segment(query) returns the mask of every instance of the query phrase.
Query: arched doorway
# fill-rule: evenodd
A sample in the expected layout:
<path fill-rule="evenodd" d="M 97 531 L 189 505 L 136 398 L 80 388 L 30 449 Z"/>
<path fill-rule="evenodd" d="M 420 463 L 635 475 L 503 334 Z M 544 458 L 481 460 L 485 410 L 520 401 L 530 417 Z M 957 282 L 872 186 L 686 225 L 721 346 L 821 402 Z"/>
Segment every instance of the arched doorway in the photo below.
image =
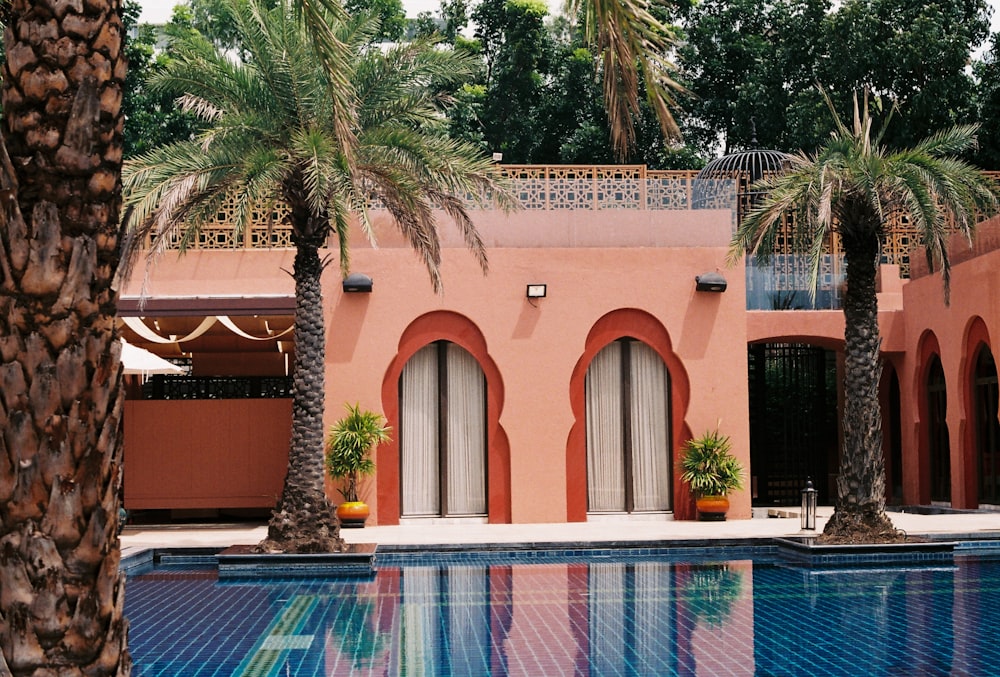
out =
<path fill-rule="evenodd" d="M 930 501 L 951 502 L 950 444 L 946 420 L 947 400 L 945 376 L 939 356 L 933 355 L 928 366 L 926 383 L 927 399 L 927 426 L 930 475 Z"/>
<path fill-rule="evenodd" d="M 401 494 L 401 517 L 485 516 L 487 512 L 486 467 L 487 448 L 486 381 L 484 373 L 476 359 L 463 348 L 449 341 L 441 340 L 430 344 L 416 352 L 403 367 L 399 383 L 399 430 Z"/>
<path fill-rule="evenodd" d="M 903 500 L 903 466 L 901 408 L 901 394 L 899 378 L 895 368 L 888 362 L 883 369 L 883 380 L 886 384 L 886 398 L 883 404 L 883 437 L 886 454 L 885 468 L 886 472 L 886 499 L 891 504 L 901 504 Z"/>
<path fill-rule="evenodd" d="M 668 511 L 671 507 L 671 463 L 670 378 L 665 364 L 658 354 L 643 342 L 628 337 L 610 343 L 595 356 L 587 371 L 585 381 L 587 469 L 587 513 L 623 513 Z"/>
<path fill-rule="evenodd" d="M 828 480 L 830 468 L 835 468 L 838 450 L 837 395 L 837 377 L 836 354 L 821 347 L 805 344 L 782 343 L 756 344 L 748 346 L 752 486 L 754 504 L 761 506 L 799 505 L 802 491 L 810 477 L 813 481 L 821 503 L 828 503 L 833 499 Z"/>
<path fill-rule="evenodd" d="M 977 354 L 973 386 L 974 390 L 974 401 L 978 479 L 978 500 L 980 504 L 1000 504 L 1000 423 L 997 418 L 998 410 L 998 381 L 996 365 L 990 348 L 986 344 L 981 344 Z"/>

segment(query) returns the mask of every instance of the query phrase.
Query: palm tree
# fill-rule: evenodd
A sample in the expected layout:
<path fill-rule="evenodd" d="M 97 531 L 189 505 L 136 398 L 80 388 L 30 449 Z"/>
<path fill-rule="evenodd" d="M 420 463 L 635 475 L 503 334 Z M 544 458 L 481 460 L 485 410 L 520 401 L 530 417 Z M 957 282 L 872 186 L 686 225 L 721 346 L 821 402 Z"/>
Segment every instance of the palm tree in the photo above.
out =
<path fill-rule="evenodd" d="M 42 2 L 6 2 L 2 15 L 6 27 L 2 106 L 4 120 L 0 159 L 0 388 L 0 675 L 130 675 L 131 666 L 123 608 L 124 579 L 119 575 L 118 496 L 121 481 L 123 388 L 114 319 L 117 297 L 112 284 L 117 266 L 123 120 L 120 107 L 126 69 L 118 1 L 95 0 L 69 10 Z"/>
<path fill-rule="evenodd" d="M 311 552 L 341 549 L 338 525 L 323 490 L 325 335 L 320 277 L 325 265 L 319 253 L 333 235 L 339 246 L 342 273 L 349 269 L 347 239 L 351 214 L 370 235 L 367 207 L 371 196 L 379 200 L 425 263 L 435 289 L 441 288 L 436 209 L 441 209 L 457 224 L 485 272 L 486 254 L 468 212 L 467 201 L 510 208 L 515 201 L 503 186 L 499 170 L 469 145 L 451 141 L 434 129 L 441 123 L 440 96 L 427 83 L 453 83 L 472 70 L 467 57 L 436 49 L 424 40 L 383 52 L 365 47 L 377 26 L 371 22 L 349 23 L 337 5 L 317 8 L 305 23 L 296 18 L 291 0 L 282 0 L 271 10 L 260 0 L 227 0 L 224 5 L 238 29 L 240 61 L 196 36 L 176 46 L 174 64 L 150 83 L 156 89 L 183 93 L 180 104 L 212 124 L 196 139 L 163 147 L 126 164 L 124 175 L 127 205 L 134 210 L 127 224 L 136 237 L 151 238 L 153 257 L 177 237 L 183 249 L 224 200 L 234 199 L 239 217 L 233 227 L 244 228 L 254 207 L 286 204 L 295 248 L 295 366 L 293 372 L 293 414 L 288 473 L 262 549 Z"/>
<path fill-rule="evenodd" d="M 566 0 L 566 11 L 571 17 L 583 13 L 587 43 L 596 49 L 602 66 L 604 100 L 610 123 L 612 145 L 619 159 L 626 158 L 635 141 L 634 119 L 639 113 L 640 76 L 645 86 L 646 98 L 656 115 L 665 139 L 678 139 L 681 134 L 670 110 L 675 104 L 674 93 L 683 91 L 681 85 L 670 76 L 678 69 L 668 58 L 676 43 L 674 31 L 654 17 L 646 0 Z"/>
<path fill-rule="evenodd" d="M 949 234 L 957 231 L 972 239 L 977 217 L 997 210 L 997 186 L 992 180 L 957 156 L 975 144 L 976 126 L 959 126 L 934 135 L 908 149 L 892 151 L 881 145 L 881 135 L 874 137 L 866 94 L 862 113 L 855 95 L 853 128 L 847 129 L 826 98 L 836 122 L 832 138 L 812 156 L 793 156 L 786 172 L 763 181 L 760 187 L 769 193 L 740 224 L 732 242 L 731 262 L 749 252 L 766 261 L 786 213 L 795 215 L 797 245 L 809 253 L 814 288 L 825 244 L 834 233 L 840 238 L 846 263 L 843 438 L 834 515 L 824 529 L 826 540 L 893 540 L 898 536 L 885 512 L 885 483 L 881 417 L 878 398 L 880 338 L 877 317 L 876 276 L 888 215 L 902 210 L 919 231 L 929 260 L 942 269 L 946 302 L 950 277 L 950 263 L 946 246 Z"/>

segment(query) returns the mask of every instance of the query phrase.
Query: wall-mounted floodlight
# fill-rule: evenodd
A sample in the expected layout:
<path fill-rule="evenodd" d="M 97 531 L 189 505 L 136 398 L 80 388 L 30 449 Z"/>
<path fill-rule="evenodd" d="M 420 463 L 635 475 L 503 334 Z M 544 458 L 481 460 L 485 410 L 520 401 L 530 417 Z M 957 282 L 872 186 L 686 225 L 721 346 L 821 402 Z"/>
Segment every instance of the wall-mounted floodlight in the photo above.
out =
<path fill-rule="evenodd" d="M 372 278 L 367 275 L 360 273 L 351 273 L 348 277 L 344 279 L 342 284 L 343 292 L 348 293 L 368 293 L 372 292 L 373 284 Z"/>
<path fill-rule="evenodd" d="M 526 290 L 526 297 L 531 299 L 538 298 L 542 298 L 546 297 L 547 289 L 547 284 L 528 284 Z"/>
<path fill-rule="evenodd" d="M 727 281 L 719 272 L 709 272 L 704 274 L 696 276 L 696 291 L 703 292 L 725 292 L 727 288 Z"/>

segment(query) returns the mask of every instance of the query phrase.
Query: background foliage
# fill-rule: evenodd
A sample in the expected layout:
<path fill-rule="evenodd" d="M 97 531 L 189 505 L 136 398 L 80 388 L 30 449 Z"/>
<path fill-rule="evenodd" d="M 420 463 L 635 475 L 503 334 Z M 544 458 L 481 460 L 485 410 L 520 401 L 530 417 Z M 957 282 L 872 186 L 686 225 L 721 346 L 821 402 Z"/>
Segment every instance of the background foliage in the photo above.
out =
<path fill-rule="evenodd" d="M 659 21 L 676 29 L 681 41 L 672 58 L 687 89 L 675 112 L 684 143 L 664 143 L 654 116 L 645 104 L 636 122 L 638 144 L 627 161 L 657 168 L 698 168 L 714 156 L 755 146 L 787 151 L 812 150 L 825 141 L 833 122 L 815 85 L 823 85 L 840 111 L 849 112 L 852 93 L 866 87 L 896 107 L 884 140 L 891 147 L 903 147 L 941 128 L 976 121 L 983 126 L 979 149 L 970 158 L 986 168 L 1000 168 L 1000 68 L 996 35 L 989 35 L 990 8 L 986 1 L 846 0 L 836 6 L 829 0 L 661 0 L 651 6 Z M 467 83 L 440 89 L 453 102 L 446 126 L 453 137 L 475 142 L 486 153 L 501 152 L 505 163 L 609 163 L 613 160 L 595 55 L 587 49 L 577 18 L 553 15 L 543 0 L 443 0 L 437 11 L 406 20 L 401 0 L 346 0 L 349 12 L 377 14 L 382 26 L 372 42 L 390 42 L 438 32 L 445 46 L 475 55 L 481 67 Z M 158 33 L 142 26 L 129 44 L 131 62 L 126 149 L 128 155 L 192 134 L 194 122 L 145 90 L 142 80 L 169 60 L 170 37 L 196 30 L 220 45 L 234 45 L 233 30 L 213 8 L 222 0 L 190 0 L 176 9 L 171 23 Z M 137 12 L 131 0 L 126 3 L 126 18 L 133 26 Z M 894 106 L 887 105 L 873 115 L 883 119 Z"/>

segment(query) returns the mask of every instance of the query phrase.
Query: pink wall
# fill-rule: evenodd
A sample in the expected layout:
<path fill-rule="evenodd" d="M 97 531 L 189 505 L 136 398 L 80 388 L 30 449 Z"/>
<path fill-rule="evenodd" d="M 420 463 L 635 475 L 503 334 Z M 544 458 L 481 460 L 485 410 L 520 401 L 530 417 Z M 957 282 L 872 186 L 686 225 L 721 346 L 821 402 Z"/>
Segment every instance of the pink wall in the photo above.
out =
<path fill-rule="evenodd" d="M 581 463 L 581 379 L 595 353 L 614 337 L 637 334 L 664 358 L 673 379 L 674 454 L 686 436 L 720 425 L 749 466 L 747 343 L 761 341 L 801 341 L 839 350 L 843 340 L 843 314 L 838 311 L 746 312 L 743 266 L 725 267 L 733 216 L 730 211 L 538 210 L 514 213 L 478 212 L 474 216 L 488 248 L 490 273 L 483 276 L 452 225 L 442 224 L 444 292 L 434 295 L 421 262 L 388 227 L 383 214 L 375 216 L 380 248 L 374 250 L 356 233 L 352 239 L 352 269 L 374 278 L 373 294 L 342 294 L 335 265 L 323 276 L 327 313 L 327 423 L 337 419 L 346 401 L 396 416 L 395 387 L 402 364 L 423 341 L 446 339 L 459 342 L 475 355 L 488 375 L 490 406 L 490 520 L 545 523 L 586 518 L 580 507 L 586 472 Z M 953 268 L 951 306 L 944 305 L 940 275 L 927 275 L 914 256 L 915 279 L 902 283 L 893 267 L 882 268 L 879 302 L 882 349 L 900 377 L 904 502 L 928 501 L 926 434 L 920 400 L 929 352 L 939 351 L 946 376 L 952 469 L 952 505 L 973 508 L 977 500 L 968 378 L 976 345 L 1000 334 L 1000 252 L 991 249 L 1000 238 L 1000 219 L 982 226 L 984 240 L 966 253 L 957 242 L 960 263 Z M 167 256 L 158 263 L 146 292 L 155 297 L 286 297 L 292 293 L 292 250 L 194 250 L 179 260 Z M 398 521 L 398 450 L 393 443 L 378 450 L 379 474 L 367 497 L 380 524 Z M 730 287 L 723 294 L 694 292 L 694 276 L 711 271 L 723 272 Z M 528 283 L 547 283 L 548 297 L 530 303 L 523 295 Z M 749 495 L 734 495 L 732 518 L 750 517 Z M 691 516 L 691 506 L 676 483 L 675 516 Z M 140 293 L 143 270 L 123 290 L 126 298 Z M 149 465 L 161 477 L 164 467 Z"/>
<path fill-rule="evenodd" d="M 392 423 L 398 369 L 405 360 L 399 343 L 420 317 L 439 312 L 458 319 L 435 336 L 433 322 L 420 336 L 465 342 L 467 337 L 450 335 L 458 325 L 478 336 L 478 358 L 488 375 L 494 429 L 490 431 L 490 517 L 493 521 L 546 522 L 585 519 L 585 459 L 580 454 L 582 377 L 594 354 L 614 338 L 639 334 L 666 360 L 674 384 L 673 442 L 675 455 L 685 438 L 720 424 L 745 464 L 749 466 L 745 292 L 743 269 L 725 267 L 733 215 L 728 211 L 524 211 L 512 216 L 490 212 L 476 212 L 477 224 L 489 247 L 490 271 L 484 276 L 450 224 L 442 225 L 444 292 L 435 295 L 419 258 L 385 233 L 377 250 L 356 239 L 352 251 L 352 270 L 370 275 L 375 282 L 372 294 L 342 294 L 337 267 L 328 268 L 323 280 L 327 315 L 327 423 L 333 423 L 347 401 L 389 414 Z M 286 295 L 291 292 L 291 251 L 195 251 L 178 260 L 158 263 L 148 290 L 156 297 Z M 378 524 L 398 521 L 398 451 L 389 445 L 379 450 L 377 488 L 367 496 Z M 709 271 L 722 271 L 730 286 L 724 294 L 695 292 L 695 276 Z M 749 494 L 733 495 L 732 518 L 750 517 Z M 547 283 L 548 297 L 530 303 L 524 296 L 527 283 Z M 674 511 L 678 517 L 694 516 L 687 496 L 679 492 Z M 138 294 L 140 274 L 125 289 L 125 296 Z"/>
<path fill-rule="evenodd" d="M 288 438 L 291 421 L 291 404 L 289 399 L 242 399 L 238 400 L 130 400 L 126 402 L 124 418 L 125 424 L 125 508 L 130 509 L 272 508 L 281 492 L 288 460 Z"/>
<path fill-rule="evenodd" d="M 443 295 L 435 295 L 419 262 L 410 251 L 400 249 L 354 250 L 352 270 L 370 275 L 375 283 L 372 294 L 341 294 L 336 276 L 328 274 L 324 282 L 328 307 L 328 417 L 345 401 L 360 401 L 364 406 L 385 411 L 393 408 L 394 388 L 383 389 L 383 376 L 396 356 L 399 340 L 416 317 L 443 311 L 460 315 L 483 335 L 489 357 L 502 377 L 502 408 L 498 421 L 510 450 L 510 501 L 512 522 L 564 522 L 570 515 L 568 485 L 567 450 L 577 417 L 573 409 L 572 380 L 588 347 L 588 336 L 602 317 L 627 309 L 659 326 L 666 341 L 655 349 L 669 352 L 682 373 L 672 373 L 673 380 L 691 385 L 686 409 L 677 413 L 675 429 L 699 433 L 720 421 L 745 463 L 750 462 L 747 419 L 745 297 L 742 272 L 724 269 L 725 247 L 703 248 L 654 248 L 490 249 L 490 273 L 484 277 L 469 254 L 459 250 L 445 250 Z M 694 275 L 721 268 L 729 280 L 729 290 L 722 294 L 694 292 Z M 379 497 L 398 489 L 398 470 L 381 465 Z M 548 295 L 532 304 L 524 297 L 527 283 L 547 283 Z M 748 495 L 735 496 L 733 517 L 750 517 Z M 379 523 L 392 523 L 399 515 L 383 515 L 374 504 Z"/>
<path fill-rule="evenodd" d="M 905 414 L 902 431 L 904 454 L 904 492 L 908 502 L 928 501 L 926 422 L 921 408 L 921 396 L 930 352 L 937 352 L 942 362 L 947 387 L 947 418 L 951 455 L 951 502 L 954 507 L 971 508 L 978 505 L 975 477 L 976 470 L 972 431 L 975 421 L 970 405 L 968 384 L 976 347 L 981 341 L 990 346 L 996 358 L 995 337 L 1000 336 L 1000 251 L 991 251 L 952 267 L 950 304 L 945 306 L 941 274 L 929 275 L 912 280 L 903 287 L 906 345 L 906 357 L 899 375 Z"/>

